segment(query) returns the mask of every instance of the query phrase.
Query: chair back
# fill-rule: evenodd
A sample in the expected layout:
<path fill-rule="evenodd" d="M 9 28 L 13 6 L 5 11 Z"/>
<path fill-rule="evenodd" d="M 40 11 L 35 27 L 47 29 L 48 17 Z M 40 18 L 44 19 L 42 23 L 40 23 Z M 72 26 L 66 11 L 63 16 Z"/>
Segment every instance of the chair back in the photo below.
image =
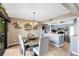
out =
<path fill-rule="evenodd" d="M 25 47 L 24 40 L 23 40 L 21 35 L 18 35 L 19 39 L 20 49 L 23 51 L 25 51 Z"/>
<path fill-rule="evenodd" d="M 44 56 L 48 54 L 48 49 L 49 37 L 44 37 L 40 39 L 39 44 L 39 56 Z"/>

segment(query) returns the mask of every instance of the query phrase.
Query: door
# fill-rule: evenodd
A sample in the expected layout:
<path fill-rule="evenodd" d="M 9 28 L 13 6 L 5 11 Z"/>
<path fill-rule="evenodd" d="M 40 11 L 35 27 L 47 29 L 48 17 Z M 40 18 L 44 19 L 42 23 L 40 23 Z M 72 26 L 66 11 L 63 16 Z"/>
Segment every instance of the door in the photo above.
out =
<path fill-rule="evenodd" d="M 4 46 L 5 34 L 5 24 L 4 19 L 0 17 L 0 56 L 3 55 L 4 51 L 4 48 L 5 44 Z"/>

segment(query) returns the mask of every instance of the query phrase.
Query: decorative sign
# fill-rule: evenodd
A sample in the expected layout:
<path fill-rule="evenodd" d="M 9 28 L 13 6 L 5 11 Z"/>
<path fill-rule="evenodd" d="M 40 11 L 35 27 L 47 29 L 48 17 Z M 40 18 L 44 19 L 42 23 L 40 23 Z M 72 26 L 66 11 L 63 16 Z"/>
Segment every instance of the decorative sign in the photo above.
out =
<path fill-rule="evenodd" d="M 38 25 L 34 25 L 33 28 L 34 30 L 38 29 Z"/>
<path fill-rule="evenodd" d="M 13 24 L 14 28 L 18 29 L 22 29 L 22 26 L 21 28 L 17 22 L 16 22 L 14 23 Z"/>

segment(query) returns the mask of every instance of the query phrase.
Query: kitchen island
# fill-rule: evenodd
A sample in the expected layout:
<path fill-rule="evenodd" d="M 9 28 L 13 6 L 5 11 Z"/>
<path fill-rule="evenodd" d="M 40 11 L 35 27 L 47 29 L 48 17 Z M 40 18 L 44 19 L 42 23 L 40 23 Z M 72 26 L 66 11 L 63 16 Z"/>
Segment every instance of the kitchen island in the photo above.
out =
<path fill-rule="evenodd" d="M 43 36 L 47 36 L 51 39 L 49 39 L 50 44 L 52 44 L 57 47 L 62 47 L 64 44 L 64 34 L 58 34 L 54 33 L 56 34 L 48 33 Z"/>

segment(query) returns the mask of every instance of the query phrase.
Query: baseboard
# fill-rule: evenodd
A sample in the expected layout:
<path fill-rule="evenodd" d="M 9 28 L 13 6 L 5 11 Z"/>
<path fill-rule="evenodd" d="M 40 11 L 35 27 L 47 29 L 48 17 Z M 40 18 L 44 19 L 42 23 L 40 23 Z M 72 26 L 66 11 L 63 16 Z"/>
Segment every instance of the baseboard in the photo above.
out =
<path fill-rule="evenodd" d="M 71 53 L 76 55 L 79 56 L 79 53 L 77 53 L 73 51 L 71 51 Z"/>
<path fill-rule="evenodd" d="M 54 45 L 57 47 L 62 47 L 64 44 L 59 45 L 53 44 Z"/>
<path fill-rule="evenodd" d="M 53 43 L 50 42 L 50 44 L 52 44 L 57 47 L 62 47 L 64 44 L 57 45 Z"/>
<path fill-rule="evenodd" d="M 12 44 L 8 44 L 8 48 L 9 47 L 16 45 L 19 45 L 19 43 L 10 43 Z"/>

